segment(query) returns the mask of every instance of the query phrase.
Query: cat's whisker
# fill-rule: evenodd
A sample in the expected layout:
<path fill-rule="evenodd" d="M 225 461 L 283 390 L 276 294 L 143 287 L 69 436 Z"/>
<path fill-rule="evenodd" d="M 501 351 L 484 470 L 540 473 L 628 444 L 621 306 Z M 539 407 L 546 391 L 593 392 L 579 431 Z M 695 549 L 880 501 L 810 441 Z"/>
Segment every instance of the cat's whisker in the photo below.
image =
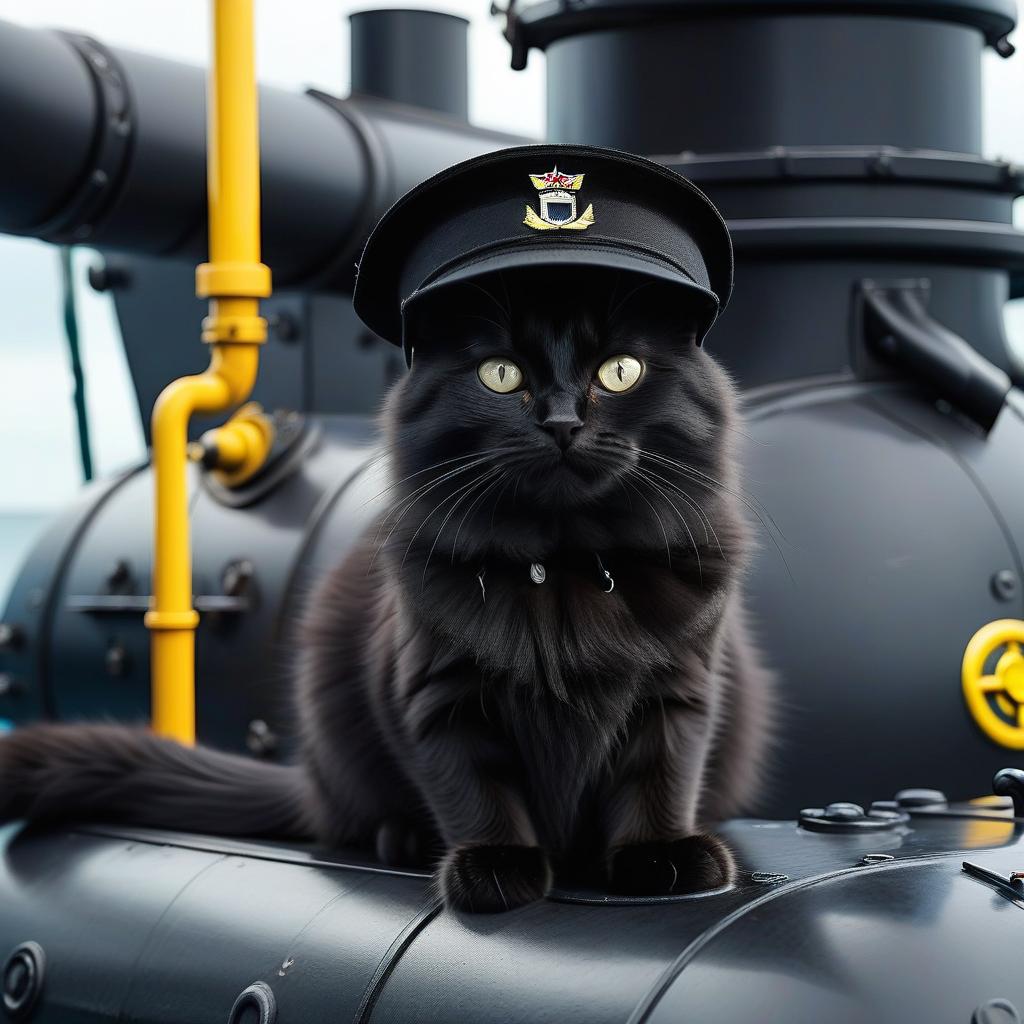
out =
<path fill-rule="evenodd" d="M 478 456 L 469 462 L 430 479 L 386 508 L 380 515 L 374 537 L 374 544 L 378 541 L 390 518 L 397 513 L 401 512 L 393 526 L 398 526 L 405 514 L 417 501 L 437 484 L 443 483 L 488 461 L 489 456 Z"/>
<path fill-rule="evenodd" d="M 642 449 L 636 449 L 641 456 L 652 459 L 685 476 L 693 482 L 709 489 L 716 488 L 738 500 L 755 516 L 776 550 L 791 581 L 795 583 L 795 579 L 778 538 L 785 540 L 785 536 L 767 509 L 756 499 L 750 499 L 742 493 L 729 488 L 724 484 L 694 468 L 662 455 Z M 758 511 L 757 504 L 764 510 L 764 516 Z"/>
<path fill-rule="evenodd" d="M 665 478 L 650 470 L 641 467 L 637 467 L 641 475 L 651 483 L 651 485 L 661 490 L 661 488 L 652 481 L 658 480 L 663 483 L 678 496 L 688 499 L 685 491 L 672 485 Z M 705 544 L 710 544 L 710 537 L 705 519 L 700 513 L 699 507 L 695 508 L 695 503 L 687 499 L 687 506 L 698 513 L 697 517 L 705 536 Z M 682 521 L 686 525 L 685 519 L 672 500 L 665 496 Z"/>
<path fill-rule="evenodd" d="M 362 509 L 396 487 L 416 477 L 450 464 L 487 455 L 491 455 L 512 450 L 507 446 L 500 446 L 490 449 L 478 450 L 437 462 L 389 484 L 380 491 L 365 500 L 358 508 Z M 381 459 L 390 457 L 390 453 L 384 451 L 370 460 L 364 466 Z"/>
<path fill-rule="evenodd" d="M 694 552 L 697 564 L 699 585 L 703 586 L 702 566 L 698 546 L 690 528 L 682 514 L 662 488 L 651 480 L 643 470 L 636 468 L 637 474 L 665 500 L 676 513 L 689 539 Z"/>
<path fill-rule="evenodd" d="M 427 556 L 421 579 L 421 591 L 425 585 L 426 576 L 430 561 L 445 527 L 460 504 L 464 500 L 472 494 L 472 488 L 470 488 L 451 507 L 442 521 Z M 479 476 L 473 483 L 473 487 L 478 486 L 482 482 L 504 471 L 496 467 Z"/>
<path fill-rule="evenodd" d="M 494 531 L 494 527 L 495 517 L 501 500 L 501 496 L 505 489 L 503 486 L 502 489 L 496 493 L 489 524 L 489 533 Z M 487 490 L 491 490 L 490 486 Z"/>
<path fill-rule="evenodd" d="M 405 502 L 409 502 L 393 524 L 383 542 L 379 544 L 369 562 L 367 573 L 371 570 L 377 556 L 383 548 L 387 546 L 391 538 L 411 509 L 427 494 L 452 478 L 488 462 L 490 457 L 483 457 L 468 465 L 449 471 L 413 493 L 413 500 L 405 499 L 384 515 L 375 537 L 375 543 L 387 518 Z"/>
<path fill-rule="evenodd" d="M 488 461 L 486 457 L 475 460 L 466 465 L 432 478 L 412 492 L 390 506 L 380 516 L 374 538 L 374 544 L 378 541 L 383 530 L 387 527 L 389 519 L 395 514 L 401 512 L 392 525 L 382 546 L 386 545 L 391 536 L 409 511 L 413 508 L 418 501 L 437 486 Z"/>
<path fill-rule="evenodd" d="M 699 548 L 689 525 L 681 512 L 662 487 L 655 483 L 645 471 L 639 470 L 641 476 L 669 505 L 678 517 L 689 539 L 695 555 L 698 571 L 698 578 L 701 584 L 703 583 L 702 570 Z M 706 544 L 709 539 L 705 529 Z"/>
<path fill-rule="evenodd" d="M 667 533 L 665 529 L 663 521 L 651 502 L 640 491 L 627 481 L 624 481 L 650 508 L 658 523 L 665 541 L 665 546 L 669 569 L 672 569 L 671 550 Z M 631 469 L 631 475 L 635 473 L 635 469 Z"/>
<path fill-rule="evenodd" d="M 701 483 L 709 487 L 714 487 L 744 503 L 748 509 L 756 514 L 757 510 L 761 512 L 781 538 L 785 540 L 785 535 L 772 517 L 767 507 L 755 497 L 732 488 L 711 476 L 689 465 L 659 453 L 637 448 L 637 452 L 641 455 L 661 462 L 674 468 L 679 472 L 687 474 L 694 482 Z M 761 523 L 767 529 L 767 524 L 762 518 Z"/>
<path fill-rule="evenodd" d="M 472 513 L 473 509 L 481 504 L 488 493 L 499 483 L 508 476 L 508 470 L 502 470 L 500 476 L 493 480 L 476 496 L 460 522 L 452 546 L 452 555 L 450 564 L 454 565 L 457 549 L 458 536 L 469 515 Z M 440 530 L 437 538 L 440 538 Z M 444 526 L 442 522 L 442 531 Z"/>
<path fill-rule="evenodd" d="M 748 431 L 734 424 L 732 428 L 733 432 L 738 436 L 751 443 L 763 447 L 771 447 L 771 442 L 755 436 Z"/>
<path fill-rule="evenodd" d="M 475 508 L 476 508 L 483 496 L 483 492 L 475 497 L 468 507 L 459 524 L 453 540 L 450 564 L 454 565 L 457 549 L 457 543 L 463 527 Z"/>
<path fill-rule="evenodd" d="M 694 510 L 704 527 L 705 537 L 707 542 L 709 532 L 721 557 L 724 559 L 726 556 L 719 537 L 710 517 L 704 507 L 683 488 L 659 474 L 648 469 L 649 474 L 663 483 L 668 489 L 681 498 Z"/>
<path fill-rule="evenodd" d="M 427 493 L 436 485 L 489 461 L 493 457 L 490 453 L 479 456 L 466 464 L 447 471 L 439 476 L 433 477 L 393 504 L 382 514 L 382 525 L 393 514 L 408 502 L 416 503 L 423 494 Z M 499 453 L 503 450 L 499 449 Z"/>
<path fill-rule="evenodd" d="M 469 488 L 475 487 L 479 481 L 479 477 L 466 484 L 460 486 L 436 503 L 419 524 L 409 541 L 398 569 L 403 568 L 419 535 L 435 513 L 441 509 L 445 504 Z M 492 469 L 488 474 L 497 471 Z"/>
<path fill-rule="evenodd" d="M 644 469 L 645 473 L 659 480 L 674 493 L 681 497 L 697 514 L 704 527 L 705 541 L 708 541 L 708 531 L 713 536 L 720 555 L 725 559 L 725 554 L 716 531 L 705 509 L 689 493 L 669 479 L 650 469 Z"/>

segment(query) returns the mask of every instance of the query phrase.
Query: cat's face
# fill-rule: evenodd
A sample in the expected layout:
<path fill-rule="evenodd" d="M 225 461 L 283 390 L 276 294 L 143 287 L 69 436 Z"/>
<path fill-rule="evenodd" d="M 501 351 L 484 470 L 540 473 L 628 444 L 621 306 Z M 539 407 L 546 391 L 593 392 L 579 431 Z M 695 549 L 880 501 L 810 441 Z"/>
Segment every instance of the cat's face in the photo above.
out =
<path fill-rule="evenodd" d="M 394 395 L 389 411 L 398 477 L 411 476 L 409 488 L 450 473 L 430 497 L 447 498 L 462 511 L 476 498 L 484 508 L 515 493 L 516 501 L 556 513 L 607 502 L 642 501 L 674 475 L 668 459 L 705 473 L 716 472 L 731 411 L 731 388 L 716 364 L 696 345 L 678 295 L 632 277 L 591 272 L 585 275 L 560 273 L 521 272 L 452 292 L 417 314 L 413 368 Z"/>

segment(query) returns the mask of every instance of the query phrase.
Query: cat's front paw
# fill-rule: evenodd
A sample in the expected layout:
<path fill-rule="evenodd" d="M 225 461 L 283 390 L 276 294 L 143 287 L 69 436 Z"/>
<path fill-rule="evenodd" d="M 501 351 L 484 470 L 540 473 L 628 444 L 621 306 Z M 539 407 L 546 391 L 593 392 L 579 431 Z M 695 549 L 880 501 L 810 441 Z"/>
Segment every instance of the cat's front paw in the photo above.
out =
<path fill-rule="evenodd" d="M 648 842 L 619 848 L 613 854 L 611 863 L 610 886 L 613 892 L 636 896 L 659 896 L 692 893 L 718 888 L 731 883 L 735 876 L 735 864 L 731 851 L 721 840 L 711 835 L 700 833 L 674 840 Z"/>
<path fill-rule="evenodd" d="M 551 888 L 552 876 L 549 861 L 544 851 L 534 846 L 510 846 L 464 845 L 449 850 L 441 862 L 439 873 L 440 886 L 446 904 L 453 909 L 473 913 L 490 913 L 507 911 L 543 898 Z"/>

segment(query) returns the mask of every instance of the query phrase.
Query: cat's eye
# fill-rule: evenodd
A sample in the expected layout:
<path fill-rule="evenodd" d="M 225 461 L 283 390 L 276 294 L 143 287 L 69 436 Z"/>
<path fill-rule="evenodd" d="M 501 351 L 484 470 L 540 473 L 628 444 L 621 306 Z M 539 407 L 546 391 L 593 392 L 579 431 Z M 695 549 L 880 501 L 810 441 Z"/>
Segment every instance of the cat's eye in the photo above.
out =
<path fill-rule="evenodd" d="M 521 385 L 524 377 L 518 366 L 509 360 L 500 358 L 490 358 L 483 361 L 478 368 L 478 374 L 481 381 L 486 387 L 495 392 L 503 394 L 510 393 L 517 390 Z"/>
<path fill-rule="evenodd" d="M 634 357 L 627 355 L 619 355 L 606 360 L 599 368 L 597 372 L 598 379 L 602 386 L 609 391 L 617 393 L 625 392 L 631 388 L 639 381 L 644 369 L 642 362 Z"/>

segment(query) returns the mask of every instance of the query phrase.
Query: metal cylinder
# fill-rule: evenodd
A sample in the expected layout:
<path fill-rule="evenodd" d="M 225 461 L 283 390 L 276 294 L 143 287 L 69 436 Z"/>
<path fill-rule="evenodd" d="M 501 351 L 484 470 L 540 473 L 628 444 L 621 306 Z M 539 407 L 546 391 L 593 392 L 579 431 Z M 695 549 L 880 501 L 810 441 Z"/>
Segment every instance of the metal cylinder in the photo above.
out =
<path fill-rule="evenodd" d="M 2 23 L 0 27 L 0 103 L 4 111 L 4 157 L 0 162 L 0 231 L 28 234 L 34 226 L 50 219 L 72 192 L 85 171 L 95 130 L 96 104 L 88 69 L 81 58 L 60 35 Z"/>
<path fill-rule="evenodd" d="M 677 20 L 582 33 L 557 40 L 547 47 L 549 137 L 560 142 L 587 142 L 647 153 L 749 151 L 778 146 L 890 145 L 899 147 L 978 153 L 981 145 L 980 59 L 984 41 L 978 30 L 966 25 L 901 17 L 814 13 L 685 17 L 685 5 L 680 5 Z"/>
<path fill-rule="evenodd" d="M 439 112 L 463 120 L 468 119 L 468 91 L 467 20 L 433 10 L 365 10 L 351 15 L 351 90 L 353 95 L 379 98 Z"/>
<path fill-rule="evenodd" d="M 0 23 L 0 106 L 5 112 L 4 160 L 0 162 L 0 232 L 87 243 L 99 248 L 197 262 L 207 255 L 204 70 L 200 68 L 105 46 L 97 41 Z M 349 288 L 363 239 L 378 218 L 404 190 L 448 164 L 524 140 L 396 105 L 340 99 L 316 92 L 302 94 L 265 86 L 259 89 L 263 255 L 279 286 L 343 292 Z M 460 19 L 444 19 L 445 38 L 452 38 L 452 26 L 466 36 Z M 444 64 L 458 64 L 447 47 Z M 465 53 L 461 59 L 464 91 Z"/>
<path fill-rule="evenodd" d="M 547 51 L 548 135 L 558 142 L 587 142 L 658 154 L 756 151 L 771 147 L 878 146 L 977 153 L 980 147 L 980 54 L 987 44 L 1006 57 L 1014 51 L 1006 38 L 1017 22 L 1014 0 L 769 0 L 755 5 L 738 0 L 590 0 L 585 4 L 552 4 L 537 0 L 521 0 L 508 8 L 506 29 L 514 67 L 524 67 L 531 47 Z"/>

